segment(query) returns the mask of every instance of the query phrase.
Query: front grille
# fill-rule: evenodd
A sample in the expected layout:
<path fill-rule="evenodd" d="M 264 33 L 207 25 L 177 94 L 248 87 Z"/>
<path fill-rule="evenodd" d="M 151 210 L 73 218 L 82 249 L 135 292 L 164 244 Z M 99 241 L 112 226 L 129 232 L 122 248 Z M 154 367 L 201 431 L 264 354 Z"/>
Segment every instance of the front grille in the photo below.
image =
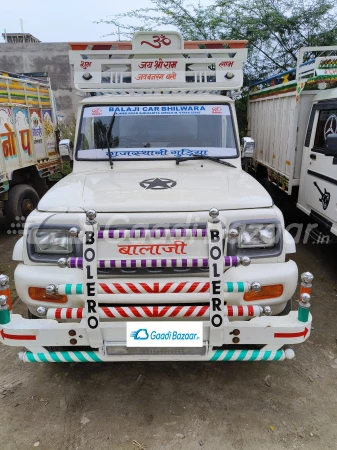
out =
<path fill-rule="evenodd" d="M 209 273 L 209 267 L 197 268 L 199 267 L 184 268 L 170 268 L 166 267 L 160 268 L 102 268 L 97 267 L 97 274 L 99 279 L 119 277 L 120 278 L 134 276 L 141 277 L 156 276 L 154 275 L 168 276 L 173 275 L 177 276 L 181 275 L 182 276 L 192 275 L 201 276 Z M 149 230 L 172 229 L 207 229 L 207 222 L 194 222 L 189 224 L 184 223 L 144 224 L 136 224 L 105 226 L 107 227 L 101 226 L 99 230 Z"/>
<path fill-rule="evenodd" d="M 112 268 L 98 268 L 97 270 L 98 278 L 100 279 L 118 277 L 118 278 L 125 277 L 129 277 L 134 275 L 142 277 L 147 277 L 150 275 L 189 275 L 197 275 L 208 274 L 210 268 L 205 268 L 133 268 L 116 269 Z"/>

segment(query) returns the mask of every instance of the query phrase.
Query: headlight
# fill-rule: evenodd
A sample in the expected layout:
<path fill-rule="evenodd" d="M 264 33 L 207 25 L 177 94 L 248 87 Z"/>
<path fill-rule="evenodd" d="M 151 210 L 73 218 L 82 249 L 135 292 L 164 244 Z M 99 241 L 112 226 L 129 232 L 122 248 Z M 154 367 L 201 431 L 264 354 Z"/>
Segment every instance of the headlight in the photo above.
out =
<path fill-rule="evenodd" d="M 273 247 L 276 241 L 277 224 L 262 224 L 258 223 L 256 224 L 244 224 L 239 227 L 238 247 L 240 248 Z"/>
<path fill-rule="evenodd" d="M 52 229 L 35 229 L 33 236 L 34 241 L 33 242 L 36 253 L 63 254 L 67 254 L 72 252 L 73 248 L 73 239 L 69 235 L 69 231 L 66 229 Z"/>

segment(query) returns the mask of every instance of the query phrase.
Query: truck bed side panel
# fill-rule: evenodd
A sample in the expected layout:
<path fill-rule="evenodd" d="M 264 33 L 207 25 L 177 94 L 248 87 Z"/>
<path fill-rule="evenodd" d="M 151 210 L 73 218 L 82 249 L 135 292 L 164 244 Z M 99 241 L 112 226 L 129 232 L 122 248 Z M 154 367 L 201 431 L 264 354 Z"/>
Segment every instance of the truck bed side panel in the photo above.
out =
<path fill-rule="evenodd" d="M 305 137 L 310 114 L 312 106 L 312 101 L 318 91 L 302 91 L 300 98 L 300 113 L 298 119 L 298 126 L 296 147 L 295 164 L 295 169 L 294 178 L 300 179 L 301 170 L 303 150 Z"/>
<path fill-rule="evenodd" d="M 256 143 L 255 158 L 261 163 L 268 166 L 285 175 L 292 179 L 295 172 L 294 163 L 295 159 L 296 135 L 296 130 L 297 126 L 295 110 L 296 106 L 295 94 L 291 93 L 250 101 L 249 105 L 250 113 L 250 132 Z"/>

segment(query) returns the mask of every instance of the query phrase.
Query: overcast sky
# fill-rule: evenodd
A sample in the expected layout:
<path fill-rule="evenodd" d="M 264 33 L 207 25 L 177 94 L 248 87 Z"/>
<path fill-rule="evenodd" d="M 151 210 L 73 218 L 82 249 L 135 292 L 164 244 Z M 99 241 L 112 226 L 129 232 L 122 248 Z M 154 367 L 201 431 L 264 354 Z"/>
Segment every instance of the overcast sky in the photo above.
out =
<path fill-rule="evenodd" d="M 7 1 L 3 0 L 2 3 L 0 17 L 0 27 L 2 34 L 5 28 L 8 33 L 21 32 L 20 18 L 23 20 L 23 28 L 25 33 L 30 33 L 43 42 L 93 41 L 102 40 L 115 40 L 116 38 L 112 36 L 108 38 L 102 36 L 116 30 L 112 25 L 100 24 L 95 24 L 92 22 L 107 18 L 108 16 L 128 11 L 142 7 L 152 7 L 151 0 L 43 0 L 45 1 L 37 0 L 32 1 L 22 0 L 17 0 Z M 185 4 L 197 3 L 199 0 L 187 0 Z M 209 4 L 211 0 L 200 0 L 204 4 Z M 0 42 L 4 42 L 1 36 Z"/>

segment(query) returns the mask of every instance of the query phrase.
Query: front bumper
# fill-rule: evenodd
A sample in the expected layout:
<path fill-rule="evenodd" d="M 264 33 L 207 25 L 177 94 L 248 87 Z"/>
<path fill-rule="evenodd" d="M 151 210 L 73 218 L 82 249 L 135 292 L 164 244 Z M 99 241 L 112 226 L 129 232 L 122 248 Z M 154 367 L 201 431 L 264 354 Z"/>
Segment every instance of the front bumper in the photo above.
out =
<path fill-rule="evenodd" d="M 127 322 L 114 319 L 101 323 L 100 328 L 104 345 L 98 349 L 91 348 L 88 335 L 85 317 L 76 322 L 70 321 L 61 323 L 51 319 L 41 319 L 33 320 L 25 319 L 20 315 L 12 314 L 10 322 L 0 326 L 0 335 L 3 344 L 11 346 L 24 346 L 30 351 L 21 353 L 20 357 L 23 361 L 38 362 L 87 362 L 132 361 L 166 361 L 170 360 L 179 361 L 237 361 L 280 360 L 293 357 L 293 352 L 281 350 L 286 345 L 302 343 L 309 337 L 312 319 L 310 313 L 307 321 L 303 323 L 297 311 L 293 311 L 286 316 L 270 317 L 265 316 L 255 317 L 248 321 L 229 321 L 225 316 L 224 325 L 224 345 L 220 348 L 210 347 L 210 321 L 203 321 L 203 347 L 195 354 L 195 348 L 170 348 L 159 350 L 155 348 L 127 348 L 126 343 L 126 332 Z M 57 347 L 62 350 L 55 352 L 49 351 L 50 347 Z M 232 344 L 235 335 L 237 344 Z M 256 349 L 252 349 L 252 344 L 256 345 Z"/>
<path fill-rule="evenodd" d="M 286 316 L 268 316 L 272 312 L 265 305 L 271 306 L 273 314 L 278 314 L 277 306 L 282 310 L 295 291 L 298 272 L 295 262 L 268 264 L 257 264 L 246 267 L 237 267 L 244 262 L 238 258 L 223 255 L 223 242 L 227 233 L 221 222 L 214 217 L 214 211 L 210 211 L 210 219 L 207 224 L 207 229 L 193 229 L 174 230 L 167 228 L 158 232 L 146 231 L 148 236 L 160 234 L 159 238 L 177 236 L 192 237 L 196 233 L 199 239 L 208 235 L 207 255 L 195 255 L 189 258 L 170 258 L 163 257 L 127 259 L 106 256 L 100 259 L 104 248 L 98 241 L 120 239 L 120 231 L 100 231 L 97 222 L 88 219 L 81 232 L 83 243 L 83 258 L 59 259 L 58 266 L 46 266 L 43 271 L 38 271 L 35 266 L 18 265 L 15 275 L 17 292 L 30 309 L 40 306 L 39 315 L 44 315 L 44 319 L 28 320 L 14 314 L 0 321 L 0 338 L 5 345 L 24 346 L 29 350 L 20 354 L 23 361 L 80 362 L 137 361 L 189 361 L 280 360 L 293 357 L 294 353 L 289 349 L 283 350 L 284 346 L 303 342 L 310 335 L 311 323 L 310 306 L 307 299 L 297 312 L 292 312 Z M 172 280 L 157 277 L 142 279 L 103 279 L 98 277 L 98 267 L 192 267 L 208 267 L 208 278 L 196 277 L 176 277 Z M 160 347 L 152 339 L 134 346 L 139 331 L 147 332 L 152 326 L 162 337 L 165 326 L 173 336 L 179 327 L 179 333 L 197 336 L 198 342 L 184 340 L 164 342 L 160 336 Z M 266 298 L 246 303 L 243 294 L 251 289 L 255 280 L 259 280 L 258 293 L 263 285 L 283 285 L 283 292 L 276 298 Z M 51 303 L 45 295 L 36 302 L 28 297 L 29 286 L 45 288 L 50 292 L 67 300 L 62 306 Z M 163 246 L 165 253 L 178 252 L 177 246 L 188 245 L 176 240 L 173 244 L 138 244 L 145 251 L 158 252 Z M 128 237 L 134 242 L 145 237 L 127 230 Z M 196 334 L 188 329 L 197 329 L 201 332 Z M 122 248 L 126 248 L 138 246 L 134 243 Z M 130 333 L 132 327 L 140 328 Z"/>

